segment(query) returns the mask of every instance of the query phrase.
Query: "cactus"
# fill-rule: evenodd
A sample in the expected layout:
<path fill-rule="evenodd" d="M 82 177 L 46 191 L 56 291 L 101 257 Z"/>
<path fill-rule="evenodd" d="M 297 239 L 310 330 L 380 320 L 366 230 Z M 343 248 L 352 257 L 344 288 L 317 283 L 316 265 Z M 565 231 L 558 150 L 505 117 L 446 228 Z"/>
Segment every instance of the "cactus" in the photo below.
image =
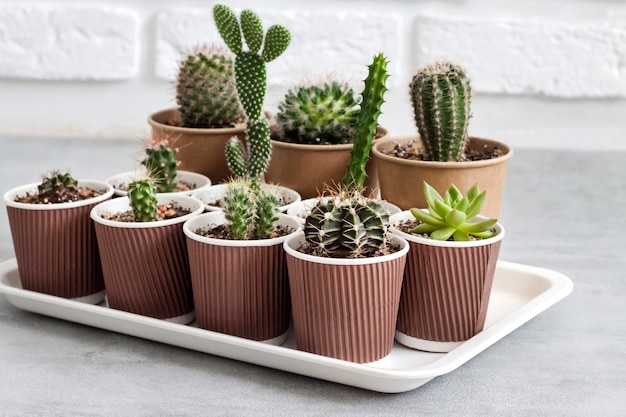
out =
<path fill-rule="evenodd" d="M 233 238 L 237 240 L 262 239 L 269 237 L 274 228 L 274 223 L 277 219 L 278 207 L 280 203 L 280 197 L 275 187 L 269 186 L 259 187 L 259 185 L 248 178 L 239 178 L 230 181 L 223 199 L 223 207 L 229 230 Z"/>
<path fill-rule="evenodd" d="M 383 54 L 375 56 L 364 85 L 361 107 L 358 115 L 353 148 L 341 188 L 327 199 L 322 199 L 311 211 L 305 222 L 305 238 L 316 254 L 333 257 L 349 257 L 356 258 L 378 254 L 387 244 L 386 236 L 389 223 L 389 214 L 376 200 L 364 197 L 362 193 L 364 181 L 366 177 L 365 167 L 373 141 L 386 89 L 385 84 L 388 77 L 386 69 L 387 61 Z"/>
<path fill-rule="evenodd" d="M 426 234 L 431 238 L 437 240 L 447 240 L 451 238 L 455 241 L 470 241 L 472 237 L 481 239 L 494 237 L 493 227 L 497 222 L 496 218 L 477 221 L 473 219 L 480 213 L 486 203 L 486 192 L 479 193 L 478 185 L 474 185 L 465 196 L 452 184 L 442 198 L 437 191 L 424 181 L 424 194 L 428 207 L 428 213 L 415 208 L 411 209 L 413 216 L 422 223 L 414 229 L 413 233 Z"/>
<path fill-rule="evenodd" d="M 167 136 L 156 133 L 150 139 L 145 151 L 146 155 L 145 159 L 141 162 L 146 168 L 153 181 L 158 193 L 174 192 L 177 183 L 177 167 L 180 162 L 176 159 L 177 149 L 169 147 L 172 139 Z"/>
<path fill-rule="evenodd" d="M 386 70 L 388 61 L 382 53 L 374 57 L 372 64 L 368 67 L 370 72 L 364 82 L 364 88 L 362 94 L 361 108 L 358 114 L 353 148 L 351 152 L 351 157 L 342 182 L 345 186 L 352 187 L 362 190 L 364 182 L 366 178 L 366 165 L 370 152 L 378 123 L 378 119 L 381 113 L 381 107 L 384 102 L 384 95 L 387 90 L 385 83 L 389 76 Z"/>
<path fill-rule="evenodd" d="M 73 190 L 77 190 L 77 181 L 68 173 L 62 173 L 58 170 L 54 170 L 48 175 L 43 178 L 41 183 L 38 186 L 38 194 L 42 195 L 50 193 L 60 193 L 64 190 L 70 189 Z"/>
<path fill-rule="evenodd" d="M 326 256 L 341 258 L 349 257 L 354 258 L 362 257 L 375 252 L 386 243 L 386 235 L 389 224 L 389 214 L 376 200 L 365 198 L 356 190 L 347 190 L 343 189 L 336 194 L 327 198 L 314 207 L 305 221 L 305 238 L 316 254 Z"/>
<path fill-rule="evenodd" d="M 415 122 L 423 144 L 425 159 L 436 161 L 457 161 L 463 158 L 468 136 L 467 132 L 470 115 L 471 89 L 469 80 L 462 68 L 455 64 L 446 62 L 429 65 L 419 70 L 412 80 L 410 86 Z"/>
<path fill-rule="evenodd" d="M 235 55 L 235 79 L 238 94 L 246 116 L 246 130 L 248 149 L 246 149 L 238 138 L 234 137 L 228 142 L 226 152 L 230 168 L 236 176 L 252 178 L 256 182 L 268 167 L 271 147 L 268 121 L 262 112 L 262 108 L 266 90 L 266 64 L 281 55 L 290 43 L 291 35 L 285 27 L 278 25 L 270 26 L 265 34 L 259 17 L 251 10 L 242 11 L 239 21 L 232 9 L 225 5 L 218 4 L 213 7 L 214 18 L 218 31 L 226 44 Z M 243 51 L 244 39 L 249 50 Z"/>
<path fill-rule="evenodd" d="M 352 143 L 354 135 L 359 107 L 358 98 L 348 84 L 336 81 L 326 82 L 300 86 L 296 89 L 290 89 L 278 107 L 276 118 L 278 124 L 282 130 L 283 140 L 296 143 L 309 144 L 331 144 Z"/>
<path fill-rule="evenodd" d="M 151 178 L 146 175 L 138 175 L 129 185 L 128 195 L 131 207 L 136 221 L 145 222 L 155 221 L 157 218 L 157 207 L 156 188 Z"/>
<path fill-rule="evenodd" d="M 176 85 L 176 99 L 184 127 L 204 128 L 209 127 L 214 128 L 231 126 L 241 120 L 241 108 L 235 84 L 233 62 L 233 57 L 226 48 L 215 46 L 210 47 L 202 46 L 194 49 L 180 62 Z"/>

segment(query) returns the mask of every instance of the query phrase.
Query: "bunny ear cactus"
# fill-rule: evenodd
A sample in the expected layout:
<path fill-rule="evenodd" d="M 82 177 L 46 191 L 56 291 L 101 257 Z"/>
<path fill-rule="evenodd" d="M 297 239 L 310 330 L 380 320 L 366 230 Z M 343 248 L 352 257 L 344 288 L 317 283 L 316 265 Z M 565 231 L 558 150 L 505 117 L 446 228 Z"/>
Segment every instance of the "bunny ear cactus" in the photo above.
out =
<path fill-rule="evenodd" d="M 279 25 L 272 25 L 264 35 L 260 18 L 252 10 L 244 10 L 238 19 L 232 9 L 219 3 L 213 10 L 214 18 L 218 31 L 226 44 L 235 55 L 235 76 L 237 91 L 246 115 L 246 132 L 248 140 L 248 147 L 246 151 L 238 138 L 232 138 L 227 145 L 227 156 L 230 168 L 239 177 L 247 176 L 256 180 L 264 173 L 268 165 L 271 151 L 271 146 L 268 122 L 262 111 L 266 88 L 266 63 L 275 59 L 285 51 L 291 40 L 290 32 L 284 27 Z M 244 51 L 244 40 L 248 50 Z"/>
<path fill-rule="evenodd" d="M 157 134 L 151 138 L 150 142 L 146 148 L 146 156 L 142 163 L 150 174 L 159 193 L 173 192 L 177 184 L 177 167 L 179 163 L 176 157 L 177 149 L 170 147 L 171 138 Z"/>
<path fill-rule="evenodd" d="M 236 89 L 232 54 L 226 48 L 215 46 L 209 47 L 203 46 L 194 49 L 180 62 L 176 85 L 176 99 L 184 126 L 198 128 L 214 128 L 231 126 L 241 120 L 241 107 Z"/>
<path fill-rule="evenodd" d="M 369 67 L 369 73 L 365 81 L 360 112 L 358 116 L 354 143 L 350 161 L 340 190 L 326 200 L 321 200 L 313 209 L 305 221 L 305 239 L 316 253 L 324 256 L 357 258 L 375 255 L 385 248 L 387 231 L 389 224 L 389 214 L 377 201 L 362 196 L 363 185 L 366 177 L 365 167 L 373 141 L 386 90 L 385 83 L 388 77 L 386 67 L 388 60 L 380 53 Z"/>
<path fill-rule="evenodd" d="M 426 159 L 436 161 L 457 161 L 461 159 L 464 153 L 468 136 L 467 132 L 470 115 L 471 90 L 470 81 L 461 67 L 455 64 L 447 62 L 440 62 L 421 68 L 413 78 L 410 87 L 411 96 L 413 105 L 415 122 L 423 144 Z"/>
<path fill-rule="evenodd" d="M 143 222 L 149 222 L 157 220 L 157 208 L 158 202 L 156 196 L 156 188 L 151 178 L 146 175 L 142 176 L 139 176 L 133 181 L 129 185 L 128 195 L 131 207 L 136 221 Z"/>
<path fill-rule="evenodd" d="M 359 101 L 352 88 L 346 83 L 334 81 L 302 86 L 295 89 L 290 89 L 283 100 L 278 106 L 278 111 L 276 115 L 277 122 L 280 126 L 284 135 L 284 140 L 297 143 L 308 144 L 331 144 L 352 143 L 359 111 Z"/>
<path fill-rule="evenodd" d="M 486 191 L 480 193 L 477 185 L 473 186 L 465 196 L 452 184 L 443 197 L 432 187 L 424 182 L 424 193 L 428 206 L 428 213 L 415 208 L 411 209 L 413 216 L 422 223 L 414 229 L 413 233 L 429 235 L 430 239 L 441 240 L 468 241 L 474 238 L 483 239 L 493 237 L 495 234 L 492 228 L 496 225 L 497 219 L 488 219 L 479 221 L 473 220 L 483 208 L 486 202 Z"/>

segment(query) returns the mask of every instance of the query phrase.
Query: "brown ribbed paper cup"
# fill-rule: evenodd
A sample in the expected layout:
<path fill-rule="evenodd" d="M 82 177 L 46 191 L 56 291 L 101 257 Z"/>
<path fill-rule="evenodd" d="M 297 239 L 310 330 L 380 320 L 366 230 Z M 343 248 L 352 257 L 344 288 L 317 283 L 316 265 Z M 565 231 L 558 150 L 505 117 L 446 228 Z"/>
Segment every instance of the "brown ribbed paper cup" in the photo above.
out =
<path fill-rule="evenodd" d="M 497 235 L 492 238 L 467 242 L 438 241 L 411 235 L 392 229 L 393 233 L 405 238 L 409 243 L 410 249 L 407 261 L 398 317 L 396 339 L 399 343 L 415 349 L 437 352 L 449 352 L 483 330 L 500 248 L 504 233 L 503 227 L 498 223 L 496 227 Z M 405 211 L 392 217 L 391 222 L 396 223 L 412 219 L 411 211 Z"/>
<path fill-rule="evenodd" d="M 100 181 L 80 180 L 77 186 L 102 191 L 101 195 L 91 199 L 68 203 L 50 204 L 31 204 L 15 202 L 15 197 L 37 193 L 37 184 L 31 184 L 8 191 L 4 196 L 22 287 L 29 290 L 88 303 L 96 304 L 104 300 L 104 286 L 94 227 L 89 215 L 92 208 L 101 202 L 110 199 L 113 194 L 112 186 Z"/>
<path fill-rule="evenodd" d="M 184 230 L 187 240 L 197 324 L 200 328 L 272 344 L 281 344 L 285 341 L 290 321 L 290 299 L 285 256 L 282 244 L 288 236 L 269 239 L 240 241 L 208 238 L 195 233 L 196 230 L 223 224 L 225 220 L 223 211 L 215 211 L 198 216 L 185 223 Z M 294 233 L 301 227 L 295 218 L 279 213 L 278 224 L 292 229 Z"/>
<path fill-rule="evenodd" d="M 395 328 L 408 244 L 404 239 L 393 235 L 389 238 L 402 249 L 386 256 L 358 259 L 347 259 L 325 258 L 303 254 L 297 250 L 304 241 L 304 234 L 300 233 L 286 240 L 284 247 L 286 251 L 292 302 L 292 310 L 297 349 L 304 351 L 357 363 L 366 363 L 381 359 L 389 354 L 393 346 Z"/>
<path fill-rule="evenodd" d="M 194 311 L 186 247 L 182 227 L 184 222 L 202 212 L 203 206 L 199 200 L 187 196 L 167 194 L 158 194 L 157 199 L 160 205 L 173 201 L 179 206 L 192 211 L 187 215 L 163 221 L 130 223 L 113 221 L 103 218 L 103 214 L 126 211 L 130 209 L 128 197 L 121 197 L 98 205 L 91 211 L 91 216 L 95 223 L 98 242 L 101 257 L 108 304 L 110 308 L 184 324 L 191 322 L 194 317 Z"/>

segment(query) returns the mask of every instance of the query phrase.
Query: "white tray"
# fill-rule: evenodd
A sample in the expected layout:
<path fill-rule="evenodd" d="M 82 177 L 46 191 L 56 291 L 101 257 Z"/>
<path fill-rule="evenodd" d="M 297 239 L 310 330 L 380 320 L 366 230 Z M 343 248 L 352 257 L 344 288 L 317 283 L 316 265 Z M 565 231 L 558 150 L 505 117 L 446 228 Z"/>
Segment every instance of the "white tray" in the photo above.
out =
<path fill-rule="evenodd" d="M 90 305 L 22 289 L 15 259 L 0 263 L 0 290 L 14 306 L 21 309 L 70 321 L 228 358 L 380 392 L 393 393 L 408 391 L 417 388 L 438 376 L 451 372 L 496 342 L 571 293 L 573 285 L 569 278 L 555 271 L 506 262 L 498 262 L 485 328 L 482 332 L 449 353 L 429 353 L 413 350 L 395 343 L 391 354 L 381 360 L 367 364 L 357 364 L 295 350 L 295 338 L 291 332 L 285 345 L 276 346 L 200 329 L 191 325 L 182 325 L 111 309 L 103 305 Z"/>

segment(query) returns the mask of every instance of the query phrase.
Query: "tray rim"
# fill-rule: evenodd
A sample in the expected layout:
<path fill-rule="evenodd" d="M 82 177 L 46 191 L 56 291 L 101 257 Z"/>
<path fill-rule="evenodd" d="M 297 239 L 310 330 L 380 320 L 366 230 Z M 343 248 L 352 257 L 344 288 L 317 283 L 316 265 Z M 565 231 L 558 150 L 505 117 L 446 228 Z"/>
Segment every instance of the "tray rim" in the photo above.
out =
<path fill-rule="evenodd" d="M 539 275 L 550 284 L 547 289 L 512 312 L 504 316 L 454 350 L 444 354 L 433 354 L 441 356 L 426 365 L 402 369 L 387 369 L 367 364 L 358 364 L 301 351 L 288 347 L 271 345 L 186 325 L 178 324 L 109 308 L 101 305 L 92 305 L 18 288 L 5 283 L 7 274 L 17 272 L 17 260 L 13 258 L 0 263 L 0 293 L 4 293 L 8 301 L 16 308 L 72 322 L 184 348 L 240 361 L 380 392 L 394 393 L 412 390 L 437 377 L 453 371 L 495 343 L 570 294 L 573 289 L 573 282 L 564 274 L 545 268 L 498 260 L 497 269 Z M 147 326 L 161 333 L 166 332 L 201 339 L 207 343 L 207 349 L 189 348 L 190 343 L 170 343 L 157 336 L 140 335 L 135 332 L 95 323 L 87 317 L 82 320 L 74 320 L 23 307 L 16 303 L 14 297 L 44 306 L 84 312 L 113 321 L 135 326 Z M 214 353 L 220 349 L 210 348 L 214 343 L 255 352 L 265 356 L 260 358 L 243 358 L 236 352 Z M 340 372 L 372 378 L 361 383 L 346 382 L 340 375 L 326 375 L 320 371 L 321 365 L 333 372 Z M 267 355 L 296 363 L 300 369 L 306 364 L 314 364 L 319 369 L 295 370 L 285 361 L 283 365 L 263 360 Z M 378 386 L 378 381 L 395 382 L 390 386 Z"/>

